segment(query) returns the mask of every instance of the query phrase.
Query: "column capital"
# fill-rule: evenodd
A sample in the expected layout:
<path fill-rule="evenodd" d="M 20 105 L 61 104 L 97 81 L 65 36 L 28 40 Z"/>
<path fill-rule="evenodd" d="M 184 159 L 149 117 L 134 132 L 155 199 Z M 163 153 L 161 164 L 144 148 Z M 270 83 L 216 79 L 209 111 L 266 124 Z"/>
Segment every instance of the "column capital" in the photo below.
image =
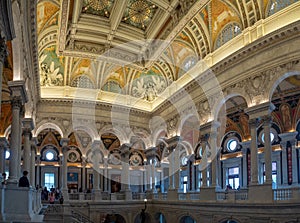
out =
<path fill-rule="evenodd" d="M 130 152 L 131 145 L 127 143 L 123 143 L 125 144 L 122 144 L 120 148 L 121 154 L 121 156 L 124 156 L 129 155 L 129 150 Z"/>
<path fill-rule="evenodd" d="M 258 118 L 251 118 L 253 119 L 249 119 L 249 124 L 250 128 L 257 128 L 259 123 L 257 119 Z"/>
<path fill-rule="evenodd" d="M 61 138 L 60 143 L 62 147 L 64 147 L 68 146 L 68 144 L 70 140 L 69 138 Z"/>
<path fill-rule="evenodd" d="M 36 147 L 37 143 L 38 145 L 38 141 L 37 137 L 32 137 L 31 140 L 31 145 L 35 147 Z"/>
<path fill-rule="evenodd" d="M 273 117 L 269 114 L 267 115 L 261 116 L 261 119 L 263 123 L 263 126 L 271 125 L 271 123 L 273 119 Z"/>
<path fill-rule="evenodd" d="M 156 156 L 157 150 L 157 148 L 155 147 L 151 147 L 145 150 L 145 155 L 147 159 L 150 159 Z"/>
<path fill-rule="evenodd" d="M 242 147 L 243 150 L 244 148 L 246 152 L 249 147 L 250 149 L 251 141 L 252 140 L 247 140 L 249 141 L 239 142 L 239 143 Z"/>
<path fill-rule="evenodd" d="M 24 131 L 23 129 L 24 133 L 29 134 L 30 134 L 33 129 L 34 129 L 34 125 L 33 120 L 32 118 L 23 118 L 22 123 L 23 123 Z"/>
<path fill-rule="evenodd" d="M 206 134 L 210 135 L 211 133 L 215 133 L 220 126 L 221 125 L 220 122 L 213 120 L 214 121 L 207 122 L 201 125 L 200 126 L 199 131 L 200 129 L 200 134 L 202 135 L 206 135 Z"/>
<path fill-rule="evenodd" d="M 270 115 L 271 113 L 275 108 L 275 106 L 270 102 L 266 102 L 264 103 L 263 103 L 250 107 L 246 109 L 245 108 L 245 112 L 249 115 L 249 119 L 259 118 L 266 115 Z"/>
<path fill-rule="evenodd" d="M 25 87 L 25 81 L 23 80 L 19 80 L 17 81 L 10 81 L 8 82 L 8 86 L 11 92 L 11 99 L 14 100 L 16 98 L 20 99 L 23 106 L 28 100 L 27 93 Z"/>
<path fill-rule="evenodd" d="M 11 105 L 13 109 L 16 108 L 20 109 L 21 110 L 23 104 L 22 102 L 22 98 L 19 96 L 13 96 L 15 97 L 11 97 Z"/>
<path fill-rule="evenodd" d="M 100 150 L 101 141 L 99 140 L 94 140 L 92 144 L 92 146 L 91 146 L 93 151 L 98 150 L 96 149 Z"/>
<path fill-rule="evenodd" d="M 279 136 L 281 140 L 280 144 L 282 144 L 282 145 L 287 142 L 289 141 L 292 143 L 290 144 L 294 144 L 291 142 L 295 142 L 296 140 L 296 139 L 298 132 L 296 131 L 294 132 L 290 132 L 278 134 L 278 136 Z"/>
<path fill-rule="evenodd" d="M 5 58 L 8 56 L 7 45 L 6 47 L 6 42 L 5 38 L 0 36 L 0 62 L 4 63 Z"/>

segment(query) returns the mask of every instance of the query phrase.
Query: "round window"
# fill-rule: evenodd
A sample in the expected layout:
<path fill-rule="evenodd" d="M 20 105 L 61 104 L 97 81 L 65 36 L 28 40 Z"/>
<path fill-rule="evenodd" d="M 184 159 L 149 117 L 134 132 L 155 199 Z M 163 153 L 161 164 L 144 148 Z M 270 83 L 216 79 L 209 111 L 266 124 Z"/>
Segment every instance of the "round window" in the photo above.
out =
<path fill-rule="evenodd" d="M 227 147 L 228 151 L 232 152 L 236 150 L 238 145 L 238 144 L 237 140 L 233 139 L 230 139 L 227 143 Z"/>
<path fill-rule="evenodd" d="M 188 158 L 186 157 L 182 157 L 181 162 L 181 163 L 183 166 L 187 165 L 188 161 Z"/>
<path fill-rule="evenodd" d="M 5 153 L 5 159 L 9 159 L 10 155 L 10 153 L 11 152 L 7 151 Z"/>
<path fill-rule="evenodd" d="M 50 161 L 54 159 L 54 153 L 50 151 L 49 150 L 46 154 L 46 159 Z"/>
<path fill-rule="evenodd" d="M 274 133 L 270 132 L 270 139 L 271 143 L 274 141 L 275 137 Z M 265 143 L 264 137 L 264 133 L 262 133 L 261 138 L 263 143 Z"/>

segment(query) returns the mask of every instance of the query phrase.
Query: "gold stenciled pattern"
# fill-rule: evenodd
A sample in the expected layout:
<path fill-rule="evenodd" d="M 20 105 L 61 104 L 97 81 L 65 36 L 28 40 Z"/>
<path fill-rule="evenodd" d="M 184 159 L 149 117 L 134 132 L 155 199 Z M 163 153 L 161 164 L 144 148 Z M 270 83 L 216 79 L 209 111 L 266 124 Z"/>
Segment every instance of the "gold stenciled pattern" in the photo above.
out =
<path fill-rule="evenodd" d="M 139 28 L 145 29 L 149 24 L 152 18 L 155 13 L 157 7 L 155 5 L 143 0 L 133 1 L 129 1 L 129 4 L 125 12 L 123 19 L 123 21 L 136 27 Z"/>

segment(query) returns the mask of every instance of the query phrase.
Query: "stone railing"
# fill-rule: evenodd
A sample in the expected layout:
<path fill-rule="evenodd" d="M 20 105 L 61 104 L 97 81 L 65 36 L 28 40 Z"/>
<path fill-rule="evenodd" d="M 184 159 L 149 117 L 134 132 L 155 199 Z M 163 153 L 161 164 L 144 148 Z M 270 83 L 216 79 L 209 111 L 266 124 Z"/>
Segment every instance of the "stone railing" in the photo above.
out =
<path fill-rule="evenodd" d="M 298 187 L 294 188 L 283 188 L 273 189 L 274 197 L 274 201 L 278 202 L 279 201 L 283 201 L 296 200 L 296 201 L 300 199 L 300 188 Z"/>
<path fill-rule="evenodd" d="M 133 192 L 132 195 L 132 199 L 135 200 L 142 200 L 146 199 L 146 194 L 145 193 L 141 193 Z"/>
<path fill-rule="evenodd" d="M 246 189 L 242 189 L 240 190 L 236 190 L 220 191 L 216 192 L 216 199 L 219 200 L 235 201 L 240 200 L 248 200 L 248 190 Z"/>
<path fill-rule="evenodd" d="M 241 189 L 239 190 L 224 190 L 215 192 L 216 196 L 215 198 L 217 202 L 218 201 L 234 202 L 238 201 L 242 202 L 244 200 L 248 200 L 248 189 Z M 300 187 L 295 188 L 289 188 L 273 189 L 274 197 L 275 202 L 281 201 L 296 200 L 300 200 Z M 133 192 L 131 200 L 143 200 L 147 198 L 149 200 L 168 200 L 168 193 L 153 193 Z M 193 192 L 186 192 L 188 193 L 178 192 L 177 194 L 177 198 L 175 197 L 178 201 L 201 200 L 201 192 L 197 191 Z M 127 200 L 125 193 L 115 193 L 101 192 L 100 200 Z M 94 196 L 96 196 L 92 193 L 69 193 L 69 201 L 76 200 L 81 200 L 85 201 L 94 200 Z M 41 209 L 41 204 L 36 201 L 40 199 L 40 193 L 33 192 L 33 199 L 32 204 L 35 210 Z"/>

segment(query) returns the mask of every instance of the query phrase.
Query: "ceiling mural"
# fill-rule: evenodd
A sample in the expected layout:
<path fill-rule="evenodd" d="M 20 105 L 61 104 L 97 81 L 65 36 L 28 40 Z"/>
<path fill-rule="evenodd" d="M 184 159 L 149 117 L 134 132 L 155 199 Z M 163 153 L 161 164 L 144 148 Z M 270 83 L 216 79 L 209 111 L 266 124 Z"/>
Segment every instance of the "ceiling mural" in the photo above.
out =
<path fill-rule="evenodd" d="M 163 77 L 160 75 L 158 70 L 154 69 L 150 70 L 146 73 L 142 72 L 137 74 L 135 78 L 132 83 L 132 95 L 135 97 L 141 98 L 149 102 L 155 100 L 159 93 L 160 94 L 166 87 L 166 83 Z"/>
<path fill-rule="evenodd" d="M 63 84 L 64 64 L 64 57 L 58 57 L 56 53 L 56 46 L 50 46 L 44 50 L 39 59 L 40 71 L 40 80 L 41 86 L 62 86 Z"/>
<path fill-rule="evenodd" d="M 37 30 L 38 34 L 43 30 L 48 27 L 53 25 L 57 25 L 58 23 L 59 7 L 59 3 L 55 4 L 53 2 L 43 1 L 38 4 L 37 15 Z"/>
<path fill-rule="evenodd" d="M 212 41 L 213 43 L 222 28 L 227 24 L 230 22 L 235 22 L 240 23 L 240 19 L 238 15 L 227 5 L 223 2 L 219 0 L 213 0 L 211 3 L 212 31 Z"/>
<path fill-rule="evenodd" d="M 1 115 L 0 124 L 1 122 L 0 129 L 0 135 L 4 135 L 5 131 L 10 125 L 12 120 L 12 116 L 11 105 L 9 104 L 2 104 L 1 107 Z"/>
<path fill-rule="evenodd" d="M 65 1 L 45 0 L 39 2 L 37 9 L 40 74 L 40 81 L 41 87 L 59 86 L 66 86 L 90 88 L 140 98 L 148 102 L 152 102 L 171 84 L 182 76 L 195 64 L 213 51 L 216 40 L 226 25 L 234 24 L 233 28 L 240 29 L 233 35 L 226 35 L 226 41 L 230 40 L 241 33 L 243 28 L 260 19 L 259 10 L 266 10 L 269 0 L 263 0 L 264 9 L 258 8 L 257 3 L 253 3 L 251 7 L 245 8 L 239 1 L 231 0 L 213 0 L 205 4 L 191 16 L 189 22 L 179 29 L 174 29 L 183 18 L 189 14 L 192 7 L 201 2 L 197 0 L 186 1 L 174 0 L 170 1 L 130 0 L 125 1 L 115 0 L 97 0 Z M 160 46 L 154 41 L 159 37 L 161 41 L 171 40 L 171 44 Z M 85 84 L 78 84 L 80 79 L 84 80 Z M 250 18 L 252 11 L 256 15 Z M 225 41 L 223 40 L 219 43 L 220 47 Z"/>

